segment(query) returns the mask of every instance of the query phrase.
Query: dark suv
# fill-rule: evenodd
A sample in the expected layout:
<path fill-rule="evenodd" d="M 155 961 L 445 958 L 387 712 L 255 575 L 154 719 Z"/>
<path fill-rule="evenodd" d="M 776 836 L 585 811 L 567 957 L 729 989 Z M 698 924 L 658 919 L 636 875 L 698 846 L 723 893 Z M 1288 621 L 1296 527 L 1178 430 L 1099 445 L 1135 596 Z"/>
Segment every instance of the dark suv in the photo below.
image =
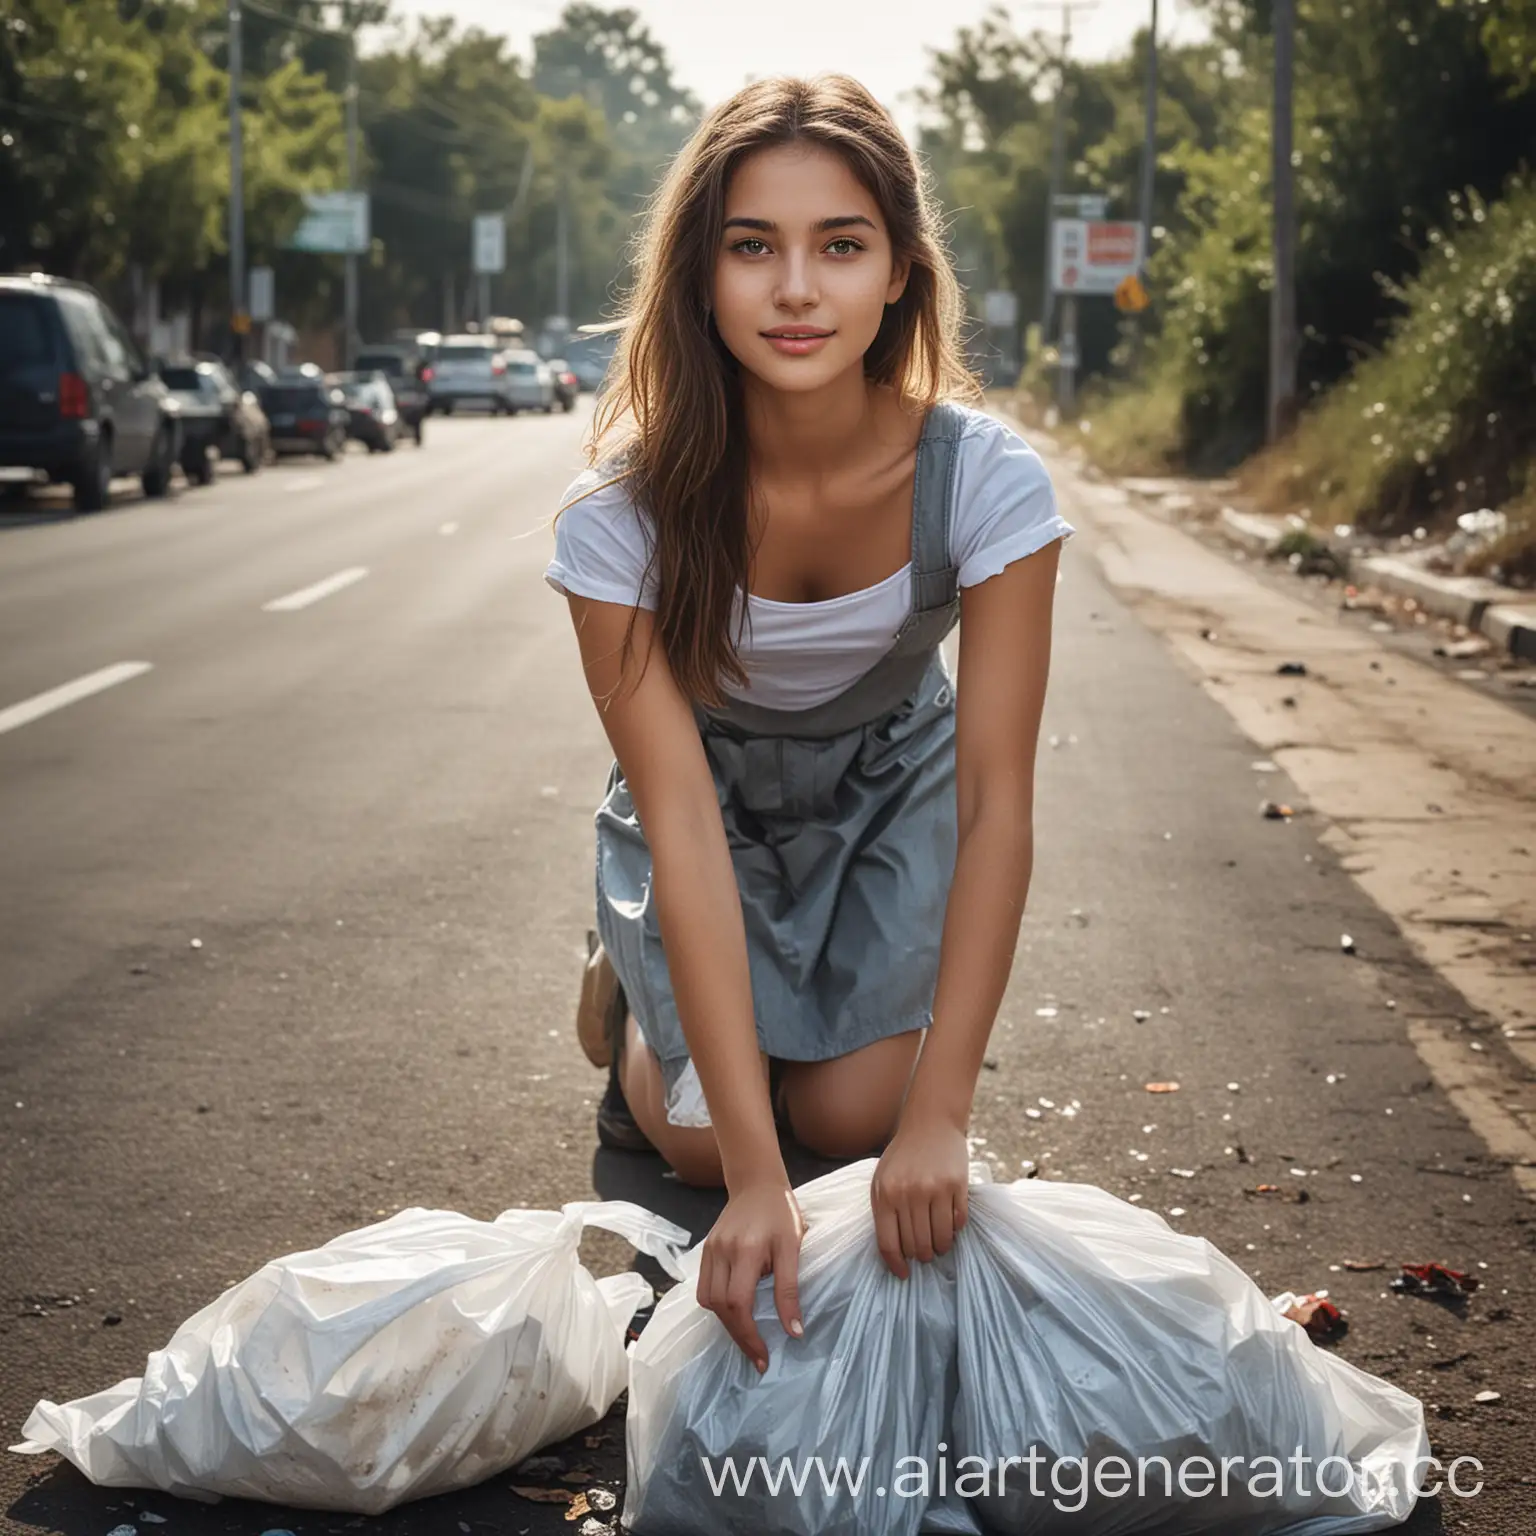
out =
<path fill-rule="evenodd" d="M 140 475 L 146 496 L 164 495 L 181 448 L 178 406 L 107 305 L 89 287 L 66 280 L 36 274 L 0 278 L 0 483 L 19 487 L 52 481 L 72 484 L 77 510 L 96 511 L 107 505 L 114 474 Z"/>

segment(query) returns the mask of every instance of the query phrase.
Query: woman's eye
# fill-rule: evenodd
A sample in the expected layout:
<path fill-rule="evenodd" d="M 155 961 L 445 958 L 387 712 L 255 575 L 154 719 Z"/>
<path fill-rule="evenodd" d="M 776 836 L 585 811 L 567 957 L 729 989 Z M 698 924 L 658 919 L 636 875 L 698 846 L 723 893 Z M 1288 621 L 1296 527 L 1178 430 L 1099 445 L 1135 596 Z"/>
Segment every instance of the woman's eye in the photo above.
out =
<path fill-rule="evenodd" d="M 749 237 L 733 244 L 731 249 L 750 255 L 755 255 L 768 248 L 764 242 L 754 237 Z M 747 247 L 755 247 L 759 249 L 749 250 Z"/>
<path fill-rule="evenodd" d="M 851 237 L 842 237 L 828 244 L 828 251 L 838 255 L 847 255 L 855 253 L 863 249 L 862 244 Z"/>

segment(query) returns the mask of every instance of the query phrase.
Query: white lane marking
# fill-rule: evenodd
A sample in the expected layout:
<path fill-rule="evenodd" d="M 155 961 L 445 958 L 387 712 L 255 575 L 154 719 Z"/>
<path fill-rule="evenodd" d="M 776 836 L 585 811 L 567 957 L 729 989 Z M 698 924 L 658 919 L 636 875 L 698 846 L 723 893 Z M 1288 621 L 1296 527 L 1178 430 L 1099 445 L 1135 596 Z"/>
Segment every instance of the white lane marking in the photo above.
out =
<path fill-rule="evenodd" d="M 152 664 L 145 662 L 126 662 L 114 665 L 84 676 L 0 711 L 0 734 L 14 730 L 58 710 L 110 688 L 133 679 L 151 670 Z"/>
<path fill-rule="evenodd" d="M 294 494 L 311 490 L 326 483 L 326 477 L 319 475 L 307 475 L 298 477 L 287 482 L 284 486 L 285 493 Z"/>
<path fill-rule="evenodd" d="M 272 612 L 289 612 L 299 610 L 318 602 L 366 577 L 369 568 L 363 567 L 353 567 L 339 572 L 313 585 L 264 604 L 262 610 Z"/>
<path fill-rule="evenodd" d="M 457 522 L 448 522 L 441 525 L 439 529 L 439 533 L 444 536 L 450 536 L 457 532 L 459 525 Z"/>

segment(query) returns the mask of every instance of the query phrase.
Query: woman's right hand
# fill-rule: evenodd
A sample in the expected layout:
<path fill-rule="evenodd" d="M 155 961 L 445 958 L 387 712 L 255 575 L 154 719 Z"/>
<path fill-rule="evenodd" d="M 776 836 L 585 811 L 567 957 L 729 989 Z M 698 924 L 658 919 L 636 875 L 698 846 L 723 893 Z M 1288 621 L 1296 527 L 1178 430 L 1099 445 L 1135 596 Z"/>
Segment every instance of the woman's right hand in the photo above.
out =
<path fill-rule="evenodd" d="M 703 1245 L 696 1295 L 700 1304 L 713 1311 L 761 1374 L 768 1367 L 767 1349 L 754 1321 L 753 1308 L 757 1284 L 763 1275 L 773 1273 L 777 1313 L 786 1332 L 799 1338 L 803 1333 L 798 1294 L 799 1253 L 806 1225 L 788 1182 L 780 1178 L 749 1184 L 731 1194 L 726 1206 Z"/>

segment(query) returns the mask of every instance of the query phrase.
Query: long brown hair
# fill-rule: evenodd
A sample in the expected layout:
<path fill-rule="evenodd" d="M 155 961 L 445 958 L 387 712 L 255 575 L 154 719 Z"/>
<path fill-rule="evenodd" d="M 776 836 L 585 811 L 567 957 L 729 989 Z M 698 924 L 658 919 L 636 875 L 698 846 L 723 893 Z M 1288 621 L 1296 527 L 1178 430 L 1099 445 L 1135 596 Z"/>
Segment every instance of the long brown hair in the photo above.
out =
<path fill-rule="evenodd" d="M 657 582 L 656 634 L 682 691 L 703 706 L 722 704 L 721 682 L 747 685 L 731 620 L 736 591 L 747 592 L 750 578 L 749 456 L 738 364 L 721 341 L 708 310 L 730 176 L 753 151 L 802 140 L 838 153 L 881 208 L 896 260 L 911 264 L 905 291 L 887 310 L 865 361 L 866 378 L 895 388 L 904 404 L 925 409 L 943 397 L 975 397 L 979 386 L 962 359 L 963 296 L 944 249 L 940 218 L 919 164 L 888 113 L 863 86 L 845 74 L 811 79 L 773 78 L 751 84 L 712 111 L 677 156 L 653 198 L 636 245 L 633 283 L 624 304 L 610 385 L 596 412 L 589 450 L 592 463 L 609 463 L 654 529 L 649 568 Z"/>

